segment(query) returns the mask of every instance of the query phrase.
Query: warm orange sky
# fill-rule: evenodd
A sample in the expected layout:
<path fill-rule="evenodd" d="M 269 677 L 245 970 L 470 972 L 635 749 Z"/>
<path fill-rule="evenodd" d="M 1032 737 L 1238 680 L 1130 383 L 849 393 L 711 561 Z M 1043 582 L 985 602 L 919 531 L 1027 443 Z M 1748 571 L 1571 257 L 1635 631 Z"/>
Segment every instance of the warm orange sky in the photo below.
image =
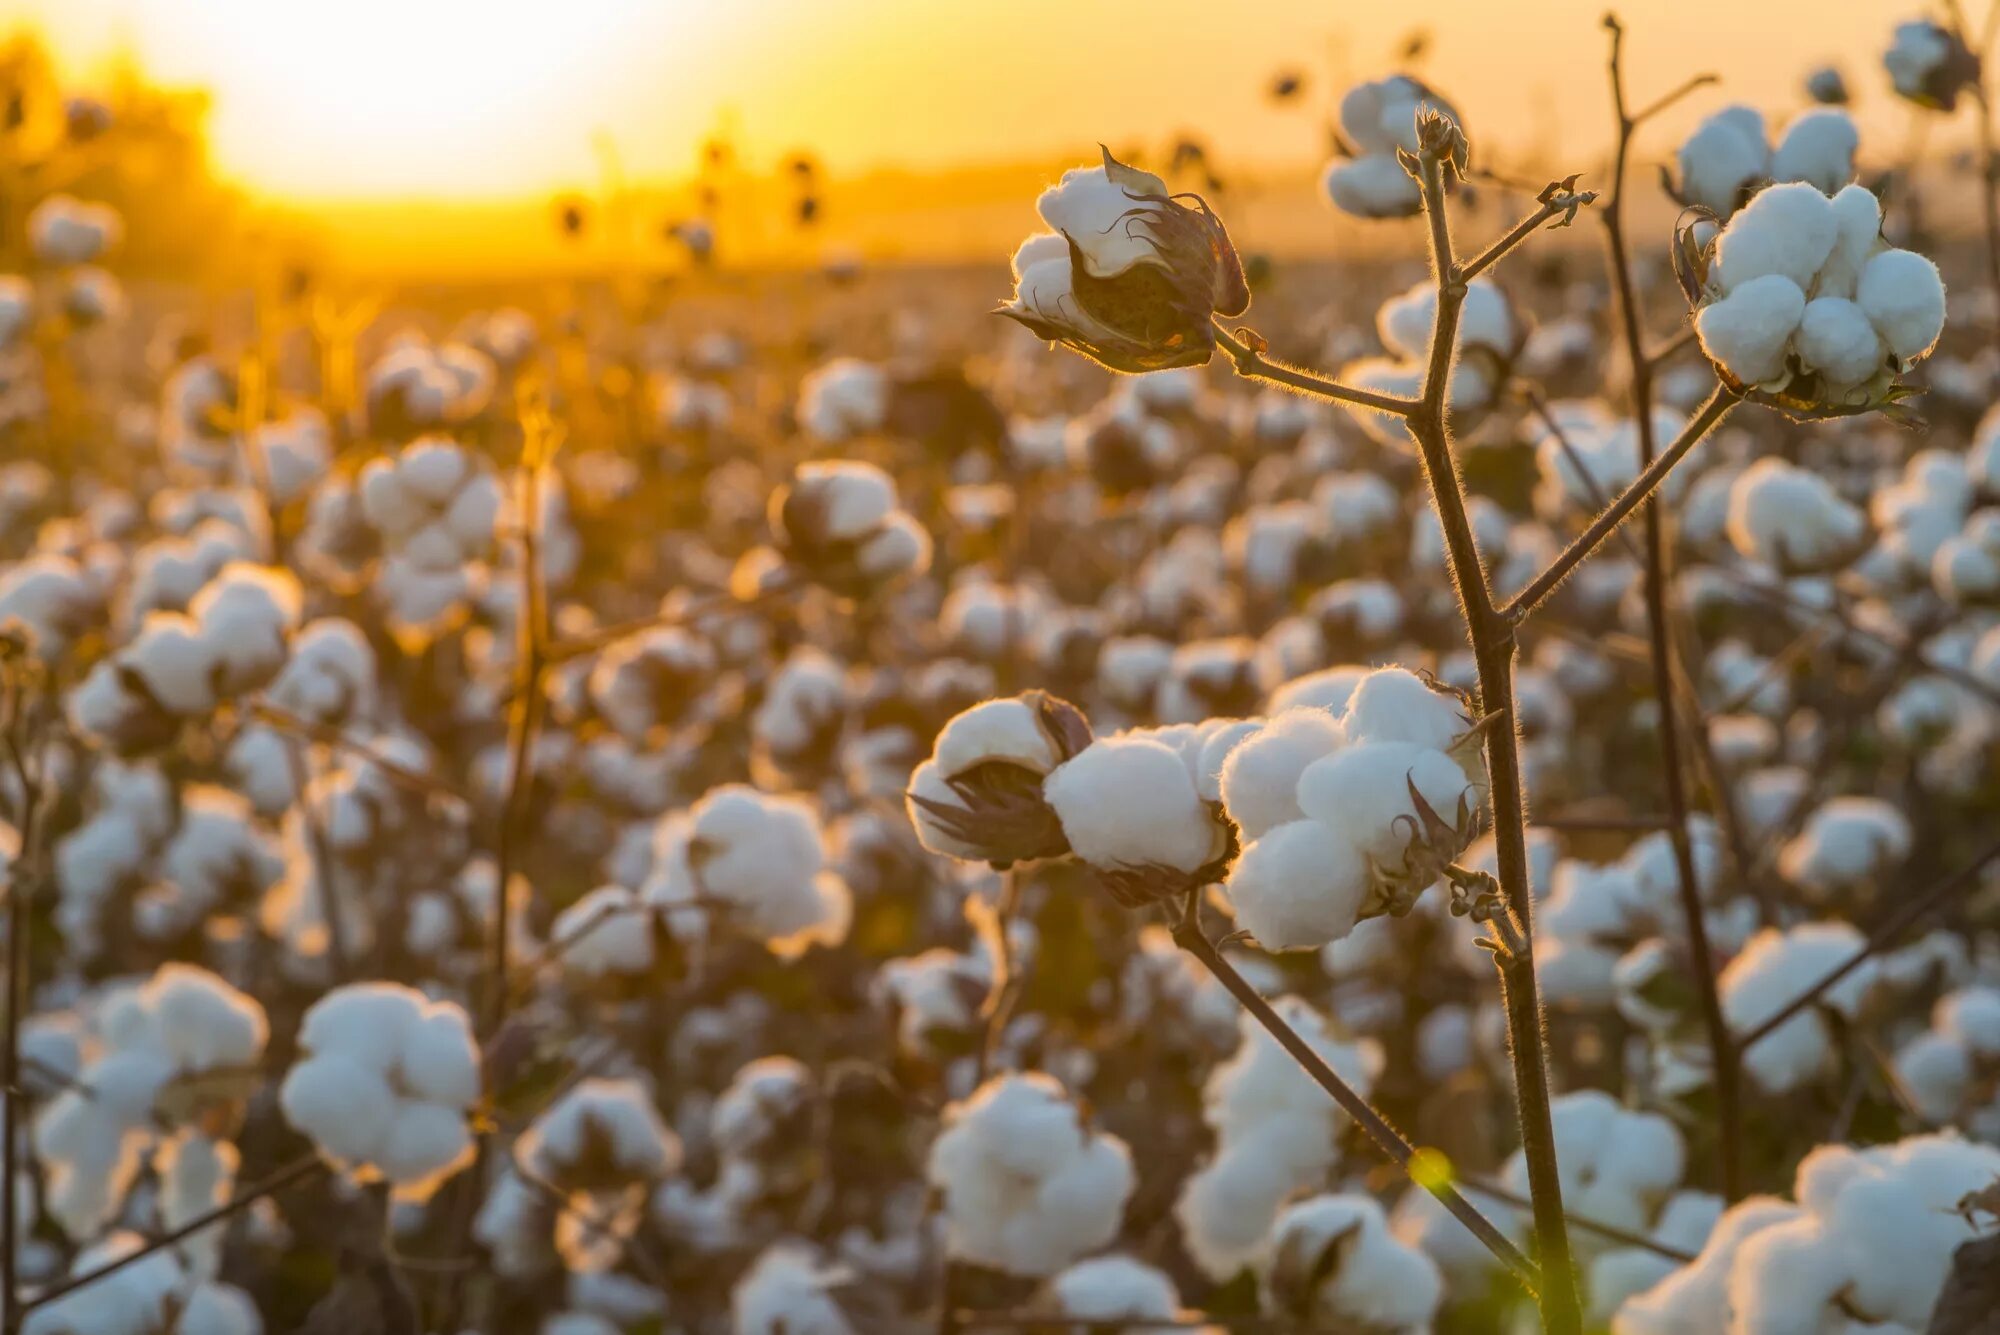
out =
<path fill-rule="evenodd" d="M 1262 86 L 1279 65 L 1308 66 L 1317 100 L 1327 97 L 1329 66 L 1340 83 L 1386 72 L 1398 40 L 1420 16 L 1436 33 L 1426 75 L 1462 107 L 1477 144 L 1482 124 L 1501 127 L 1516 149 L 1558 133 L 1569 156 L 1603 144 L 1602 0 L 1452 0 L 1359 4 L 1346 0 L 1006 0 L 340 0 L 0 0 L 0 18 L 45 26 L 69 70 L 83 77 L 122 51 L 163 81 L 207 86 L 215 93 L 214 148 L 222 172 L 257 193 L 294 200 L 519 197 L 596 181 L 593 133 L 608 130 L 633 178 L 684 177 L 700 141 L 726 114 L 753 165 L 808 147 L 839 173 L 890 163 L 922 167 L 972 160 L 1035 159 L 1103 141 L 1154 141 L 1196 127 L 1227 160 L 1305 163 L 1320 154 L 1316 118 L 1267 106 Z M 1887 141 L 1903 121 L 1886 96 L 1878 58 L 1891 23 L 1920 7 L 1886 0 L 1628 0 L 1636 91 L 1643 96 L 1704 67 L 1724 75 L 1727 90 L 1691 104 L 1690 114 L 1734 96 L 1777 111 L 1794 107 L 1805 69 L 1837 56 L 1862 96 L 1861 117 Z"/>

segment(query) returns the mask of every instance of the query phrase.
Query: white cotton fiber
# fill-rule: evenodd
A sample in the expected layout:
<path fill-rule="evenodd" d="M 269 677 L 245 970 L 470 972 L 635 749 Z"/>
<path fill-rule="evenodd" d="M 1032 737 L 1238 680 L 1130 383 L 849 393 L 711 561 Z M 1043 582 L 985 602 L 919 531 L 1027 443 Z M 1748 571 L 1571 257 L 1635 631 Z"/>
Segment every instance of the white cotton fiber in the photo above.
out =
<path fill-rule="evenodd" d="M 1044 796 L 1056 814 L 1073 851 L 1086 864 L 1105 869 L 1158 863 L 1182 871 L 1195 871 L 1217 854 L 1217 830 L 1196 790 L 1188 766 L 1176 751 L 1159 741 L 1126 737 L 1098 740 L 1051 773 L 1044 784 Z"/>
<path fill-rule="evenodd" d="M 1721 299 L 1698 310 L 1695 327 L 1705 352 L 1740 382 L 1754 384 L 1776 378 L 1783 370 L 1788 342 L 1802 320 L 1806 302 L 1798 282 L 1782 274 L 1772 273 L 1746 280 Z"/>
<path fill-rule="evenodd" d="M 1266 948 L 1274 950 L 1316 947 L 1345 936 L 1352 930 L 1368 888 L 1367 869 L 1356 846 L 1316 820 L 1298 820 L 1277 826 L 1246 847 L 1231 868 L 1226 888 L 1240 924 Z"/>
<path fill-rule="evenodd" d="M 1807 111 L 1789 123 L 1771 159 L 1771 178 L 1777 182 L 1804 182 L 1830 197 L 1852 180 L 1860 135 L 1851 117 L 1840 108 L 1824 107 Z"/>
<path fill-rule="evenodd" d="M 1831 254 L 1839 232 L 1832 203 L 1822 192 L 1802 182 L 1770 186 L 1756 195 L 1729 223 L 1716 244 L 1714 276 L 1726 294 L 1747 283 L 1771 275 L 1782 275 L 1802 291 Z"/>
<path fill-rule="evenodd" d="M 1807 303 L 1798 329 L 1797 349 L 1803 363 L 1819 371 L 1835 386 L 1851 386 L 1869 379 L 1884 363 L 1884 346 L 1864 310 L 1853 301 L 1833 296 L 1821 296 Z"/>
<path fill-rule="evenodd" d="M 1263 725 L 1229 752 L 1221 773 L 1221 797 L 1229 817 L 1237 826 L 1244 842 L 1257 840 L 1276 825 L 1302 818 L 1296 795 L 1298 779 L 1308 765 L 1339 748 L 1343 739 L 1342 727 L 1332 714 L 1322 709 L 1300 708 L 1286 711 Z"/>
<path fill-rule="evenodd" d="M 1890 249 L 1876 254 L 1862 269 L 1855 298 L 1892 352 L 1904 362 L 1922 357 L 1933 347 L 1942 332 L 1945 316 L 1945 290 L 1938 270 L 1930 259 L 1910 251 Z"/>

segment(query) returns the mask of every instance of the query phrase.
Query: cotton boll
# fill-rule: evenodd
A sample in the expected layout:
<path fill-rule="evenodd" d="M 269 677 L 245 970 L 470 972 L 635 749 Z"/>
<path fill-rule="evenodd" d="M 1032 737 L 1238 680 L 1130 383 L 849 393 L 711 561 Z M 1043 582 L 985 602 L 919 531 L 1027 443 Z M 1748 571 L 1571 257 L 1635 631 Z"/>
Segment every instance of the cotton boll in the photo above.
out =
<path fill-rule="evenodd" d="M 1776 182 L 1804 182 L 1830 197 L 1852 180 L 1859 135 L 1851 117 L 1841 109 L 1823 106 L 1803 113 L 1789 123 L 1771 158 L 1771 177 Z"/>
<path fill-rule="evenodd" d="M 1185 762 L 1169 746 L 1139 737 L 1098 740 L 1048 775 L 1043 790 L 1077 856 L 1095 868 L 1110 869 L 1160 864 L 1182 872 L 1194 872 L 1219 853 L 1219 832 L 1196 791 Z"/>
<path fill-rule="evenodd" d="M 1734 211 L 1742 189 L 1766 175 L 1769 156 L 1762 117 L 1750 107 L 1731 107 L 1705 120 L 1678 150 L 1680 192 L 1685 202 L 1707 208 L 1724 218 Z"/>
<path fill-rule="evenodd" d="M 1383 668 L 1367 674 L 1355 685 L 1341 718 L 1344 735 L 1349 742 L 1406 742 L 1443 751 L 1451 750 L 1473 724 L 1459 697 L 1431 686 L 1416 674 L 1401 668 Z"/>
<path fill-rule="evenodd" d="M 1170 1276 L 1130 1257 L 1115 1254 L 1092 1258 L 1069 1267 L 1050 1282 L 1049 1292 L 1060 1315 L 1092 1324 L 1121 1326 L 1143 1318 L 1173 1320 L 1180 1312 L 1180 1297 Z"/>
<path fill-rule="evenodd" d="M 1797 349 L 1801 359 L 1808 367 L 1819 370 L 1834 386 L 1852 386 L 1867 380 L 1883 368 L 1884 347 L 1863 309 L 1852 301 L 1837 297 L 1821 296 L 1806 304 L 1798 332 Z"/>
<path fill-rule="evenodd" d="M 1171 193 L 1165 182 L 1147 172 L 1133 172 L 1137 179 L 1131 187 L 1112 180 L 1105 166 L 1066 170 L 1058 184 L 1044 191 L 1036 203 L 1037 211 L 1048 225 L 1080 250 L 1087 273 L 1098 278 L 1113 278 L 1139 264 L 1160 264 L 1151 228 L 1142 222 L 1146 213 L 1161 207 L 1141 196 L 1163 199 Z"/>
<path fill-rule="evenodd" d="M 1230 870 L 1226 888 L 1239 924 L 1269 950 L 1316 948 L 1343 937 L 1353 929 L 1370 884 L 1367 867 L 1357 846 L 1317 820 L 1298 820 L 1276 826 L 1246 846 Z"/>
<path fill-rule="evenodd" d="M 1114 1237 L 1135 1180 L 1129 1152 L 1120 1140 L 1092 1133 L 1057 1084 L 1046 1075 L 1005 1075 L 987 1082 L 970 1099 L 951 1105 L 928 1160 L 928 1179 L 943 1195 L 947 1242 L 955 1256 L 992 1268 L 1031 1277 L 1051 1274 Z"/>
<path fill-rule="evenodd" d="M 1879 244 L 1881 220 L 1880 202 L 1876 195 L 1863 186 L 1857 184 L 1847 186 L 1834 195 L 1832 203 L 1837 233 L 1834 247 L 1814 283 L 1813 296 L 1853 298 L 1863 268 Z"/>
<path fill-rule="evenodd" d="M 1443 752 L 1406 742 L 1368 742 L 1356 744 L 1312 764 L 1302 773 L 1297 790 L 1299 805 L 1309 817 L 1324 824 L 1355 847 L 1363 857 L 1393 875 L 1403 870 L 1411 844 L 1426 828 L 1411 795 L 1412 788 L 1447 825 L 1456 823 L 1462 805 L 1475 805 L 1477 794 L 1461 767 Z"/>
<path fill-rule="evenodd" d="M 1273 1225 L 1268 1260 L 1260 1267 L 1267 1300 L 1276 1310 L 1302 1314 L 1309 1326 L 1409 1332 L 1428 1330 L 1443 1297 L 1443 1279 L 1435 1263 L 1424 1253 L 1406 1246 L 1393 1236 L 1379 1204 L 1363 1195 L 1320 1195 L 1287 1207 Z"/>
<path fill-rule="evenodd" d="M 1822 570 L 1846 562 L 1859 553 L 1867 531 L 1863 513 L 1840 498 L 1821 477 L 1773 456 L 1759 460 L 1737 478 L 1730 492 L 1728 531 L 1732 544 L 1746 556 L 1786 572 Z"/>
<path fill-rule="evenodd" d="M 1308 765 L 1337 749 L 1345 738 L 1338 720 L 1323 709 L 1301 708 L 1284 711 L 1257 729 L 1230 751 L 1221 771 L 1221 801 L 1245 842 L 1261 839 L 1272 827 L 1302 818 L 1296 795 L 1298 777 Z"/>
<path fill-rule="evenodd" d="M 1718 981 L 1723 1011 L 1733 1030 L 1741 1034 L 1757 1027 L 1863 947 L 1862 934 L 1846 923 L 1805 924 L 1783 932 L 1771 928 L 1758 932 L 1725 967 Z M 1817 1008 L 1805 1008 L 1742 1053 L 1745 1068 L 1762 1087 L 1774 1093 L 1784 1093 L 1817 1077 L 1833 1057 L 1830 1033 Z M 1851 1016 L 1874 984 L 1872 969 L 1864 963 L 1826 993 L 1820 1005 Z"/>
<path fill-rule="evenodd" d="M 1275 715 L 1299 708 L 1313 708 L 1327 711 L 1337 716 L 1343 713 L 1360 683 L 1370 675 L 1371 668 L 1348 665 L 1328 668 L 1293 679 L 1273 691 L 1268 699 L 1268 712 Z"/>
<path fill-rule="evenodd" d="M 1906 363 L 1926 356 L 1942 334 L 1945 318 L 1945 292 L 1941 276 L 1932 260 L 1910 251 L 1890 249 L 1878 253 L 1862 267 L 1855 299 L 1893 354 Z"/>
<path fill-rule="evenodd" d="M 1375 153 L 1357 157 L 1336 159 L 1327 166 L 1321 178 L 1322 191 L 1330 203 L 1341 212 L 1364 219 L 1400 218 L 1413 216 L 1421 209 L 1421 186 L 1391 153 Z"/>
<path fill-rule="evenodd" d="M 1698 309 L 1694 322 L 1705 353 L 1739 382 L 1756 384 L 1776 379 L 1783 371 L 1788 343 L 1803 318 L 1806 303 L 1803 291 L 1793 277 L 1775 272 L 1742 280 L 1724 297 Z"/>
<path fill-rule="evenodd" d="M 736 1283 L 731 1293 L 732 1335 L 859 1335 L 858 1328 L 851 1324 L 836 1297 L 847 1276 L 843 1270 L 825 1265 L 810 1246 L 784 1241 L 767 1248 Z"/>
<path fill-rule="evenodd" d="M 1758 193 L 1726 226 L 1716 242 L 1714 277 L 1726 295 L 1759 278 L 1782 276 L 1802 292 L 1829 257 L 1839 236 L 1839 225 L 1830 199 L 1814 187 L 1803 182 L 1774 185 Z"/>

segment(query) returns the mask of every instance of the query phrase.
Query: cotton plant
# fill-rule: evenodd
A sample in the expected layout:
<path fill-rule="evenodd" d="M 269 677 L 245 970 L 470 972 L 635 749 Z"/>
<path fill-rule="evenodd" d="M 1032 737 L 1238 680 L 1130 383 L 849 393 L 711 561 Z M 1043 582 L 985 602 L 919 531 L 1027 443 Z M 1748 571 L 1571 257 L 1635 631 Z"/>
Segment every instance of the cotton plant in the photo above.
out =
<path fill-rule="evenodd" d="M 680 1167 L 680 1143 L 666 1126 L 647 1091 L 637 1081 L 595 1078 L 581 1081 L 550 1106 L 523 1134 L 514 1147 L 515 1170 L 550 1197 L 555 1212 L 554 1245 L 569 1270 L 601 1270 L 616 1264 L 626 1243 L 642 1222 L 653 1185 Z"/>
<path fill-rule="evenodd" d="M 1136 1178 L 1131 1153 L 1123 1141 L 1089 1127 L 1083 1111 L 1049 1075 L 1031 1073 L 998 1076 L 946 1110 L 943 1130 L 931 1147 L 925 1175 L 941 1196 L 947 1247 L 961 1260 L 1010 1274 L 1034 1277 L 1051 1275 L 1115 1237 Z"/>
<path fill-rule="evenodd" d="M 771 499 L 770 515 L 779 553 L 804 577 L 852 597 L 878 590 L 922 574 L 929 566 L 933 547 L 929 533 L 898 505 L 895 483 L 878 467 L 853 460 L 801 464 Z"/>
<path fill-rule="evenodd" d="M 1821 976 L 1858 953 L 1864 943 L 1860 932 L 1844 922 L 1808 923 L 1785 930 L 1764 928 L 1724 968 L 1718 982 L 1722 1008 L 1733 1028 L 1743 1033 L 1776 1019 L 1781 1008 L 1816 984 Z M 1880 981 L 1878 970 L 1865 961 L 1810 1006 L 1792 1015 L 1741 1055 L 1744 1069 L 1759 1086 L 1775 1094 L 1784 1094 L 1818 1078 L 1830 1068 L 1835 1058 L 1834 1034 L 1823 1011 L 1853 1019 Z"/>
<path fill-rule="evenodd" d="M 1762 189 L 1705 243 L 1684 232 L 1684 283 L 1695 305 L 1695 327 L 1705 353 L 1730 384 L 1799 414 L 1894 405 L 1901 376 L 1932 352 L 1945 323 L 1945 290 L 1935 265 L 1923 255 L 1889 246 L 1880 236 L 1881 210 L 1877 197 L 1861 186 L 1848 186 L 1831 198 L 1806 183 L 1787 183 Z"/>
<path fill-rule="evenodd" d="M 1729 491 L 1727 537 L 1740 555 L 1788 574 L 1812 573 L 1841 568 L 1860 556 L 1872 540 L 1865 515 L 1815 474 L 1774 457 L 1757 460 L 1736 477 Z"/>
<path fill-rule="evenodd" d="M 413 989 L 390 983 L 357 983 L 330 991 L 307 1011 L 297 1036 L 301 1055 L 285 1076 L 279 1096 L 286 1120 L 308 1137 L 330 1164 L 362 1181 L 384 1181 L 401 1197 L 422 1201 L 472 1160 L 474 1149 L 468 1117 L 483 1095 L 480 1053 L 464 1010 L 454 1004 L 429 1001 Z"/>
<path fill-rule="evenodd" d="M 852 914 L 852 893 L 829 866 L 823 830 L 813 805 L 799 798 L 763 794 L 742 783 L 714 788 L 691 808 L 665 816 L 654 829 L 652 873 L 638 891 L 642 899 L 660 913 L 669 932 L 681 941 L 704 942 L 722 928 L 760 941 L 781 957 L 794 958 L 813 946 L 837 944 L 846 937 Z"/>
<path fill-rule="evenodd" d="M 418 335 L 405 335 L 367 368 L 362 386 L 367 422 L 374 435 L 385 440 L 406 440 L 426 433 L 463 427 L 485 410 L 492 398 L 497 377 L 495 365 L 486 355 L 462 343 L 432 344 Z"/>

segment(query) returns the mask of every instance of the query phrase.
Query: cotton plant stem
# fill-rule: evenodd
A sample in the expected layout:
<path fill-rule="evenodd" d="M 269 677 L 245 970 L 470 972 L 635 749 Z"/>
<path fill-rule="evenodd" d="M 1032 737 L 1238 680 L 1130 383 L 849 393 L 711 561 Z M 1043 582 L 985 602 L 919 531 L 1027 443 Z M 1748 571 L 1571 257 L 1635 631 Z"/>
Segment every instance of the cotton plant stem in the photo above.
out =
<path fill-rule="evenodd" d="M 1536 1267 L 1493 1223 L 1485 1218 L 1451 1183 L 1411 1171 L 1417 1150 L 1324 1060 L 1214 946 L 1199 922 L 1199 890 L 1190 893 L 1173 930 L 1174 941 L 1206 968 L 1355 1123 L 1384 1154 L 1433 1195 L 1490 1250 L 1531 1294 L 1539 1291 L 1542 1282 Z"/>
<path fill-rule="evenodd" d="M 1715 1082 L 1720 1170 L 1725 1199 L 1732 1202 L 1743 1196 L 1743 1137 L 1738 1060 L 1723 1012 L 1688 826 L 1690 807 L 1675 683 L 1673 627 L 1668 614 L 1669 574 L 1664 523 L 1655 487 L 1645 499 L 1643 519 L 1644 592 L 1652 683 L 1657 710 L 1663 796 L 1669 820 L 1668 836 L 1676 872 L 1676 884 Z M 1609 78 L 1618 134 L 1609 197 L 1600 213 L 1630 376 L 1630 408 L 1637 431 L 1642 475 L 1662 458 L 1655 442 L 1652 406 L 1652 363 L 1647 354 L 1625 235 L 1623 209 L 1627 172 L 1635 130 L 1651 111 L 1628 112 L 1622 72 L 1622 29 L 1610 18 Z M 1697 422 L 1720 404 L 1724 391 L 1719 384 Z"/>
<path fill-rule="evenodd" d="M 2000 143 L 1996 143 L 1995 119 L 1991 96 L 1987 88 L 1985 71 L 1982 64 L 1981 76 L 1972 89 L 1977 116 L 1981 164 L 1981 197 L 1989 290 L 1995 304 L 1995 341 L 2000 345 Z"/>
<path fill-rule="evenodd" d="M 318 907 L 325 922 L 327 955 L 336 982 L 343 983 L 351 978 L 351 961 L 346 939 L 345 922 L 338 896 L 337 866 L 330 847 L 324 821 L 312 805 L 309 794 L 310 776 L 307 760 L 296 737 L 287 736 L 283 741 L 289 773 L 307 838 L 307 848 L 317 892 Z"/>
<path fill-rule="evenodd" d="M 22 1016 L 29 1003 L 28 973 L 30 965 L 31 896 L 39 882 L 43 804 L 42 774 L 30 771 L 19 737 L 10 735 L 6 745 L 23 806 L 18 819 L 19 851 L 9 870 L 7 889 L 7 969 L 5 985 L 4 1051 L 0 1051 L 4 1084 L 0 1084 L 0 1333 L 15 1335 L 26 1312 L 21 1303 L 18 1272 L 19 1222 L 14 1206 L 22 1184 L 18 1142 L 25 1102 L 20 1077 L 21 1062 L 20 1037 Z M 19 719 L 9 718 L 10 732 Z M 19 695 L 10 704 L 21 707 Z"/>
<path fill-rule="evenodd" d="M 1737 404 L 1739 397 L 1719 384 L 1676 439 L 1653 458 L 1636 479 L 1523 590 L 1502 609 L 1507 618 L 1518 621 L 1532 614 L 1582 562 L 1595 552 L 1637 508 L 1650 499 L 1669 473 Z M 1650 433 L 1650 423 L 1643 417 L 1644 429 Z"/>
<path fill-rule="evenodd" d="M 1521 779 L 1513 680 L 1516 643 L 1513 624 L 1495 605 L 1468 514 L 1447 427 L 1448 387 L 1466 286 L 1452 253 L 1441 159 L 1430 149 L 1421 156 L 1419 172 L 1439 293 L 1421 404 L 1409 420 L 1443 534 L 1452 574 L 1478 671 L 1481 707 L 1487 713 L 1505 713 L 1502 725 L 1489 731 L 1485 748 L 1498 879 L 1507 905 L 1519 927 L 1519 948 L 1500 971 L 1522 1149 L 1528 1170 L 1537 1259 L 1543 1280 L 1537 1292 L 1544 1329 L 1551 1335 L 1579 1335 L 1582 1319 L 1563 1208 L 1552 1120 L 1545 1032 L 1532 953 L 1531 877 L 1526 840 L 1526 801 Z"/>
<path fill-rule="evenodd" d="M 1258 379 L 1281 385 L 1307 396 L 1365 407 L 1399 417 L 1407 417 L 1417 408 L 1416 401 L 1353 388 L 1332 380 L 1276 362 L 1217 324 L 1214 328 L 1216 343 L 1232 356 L 1237 374 L 1249 379 Z"/>

